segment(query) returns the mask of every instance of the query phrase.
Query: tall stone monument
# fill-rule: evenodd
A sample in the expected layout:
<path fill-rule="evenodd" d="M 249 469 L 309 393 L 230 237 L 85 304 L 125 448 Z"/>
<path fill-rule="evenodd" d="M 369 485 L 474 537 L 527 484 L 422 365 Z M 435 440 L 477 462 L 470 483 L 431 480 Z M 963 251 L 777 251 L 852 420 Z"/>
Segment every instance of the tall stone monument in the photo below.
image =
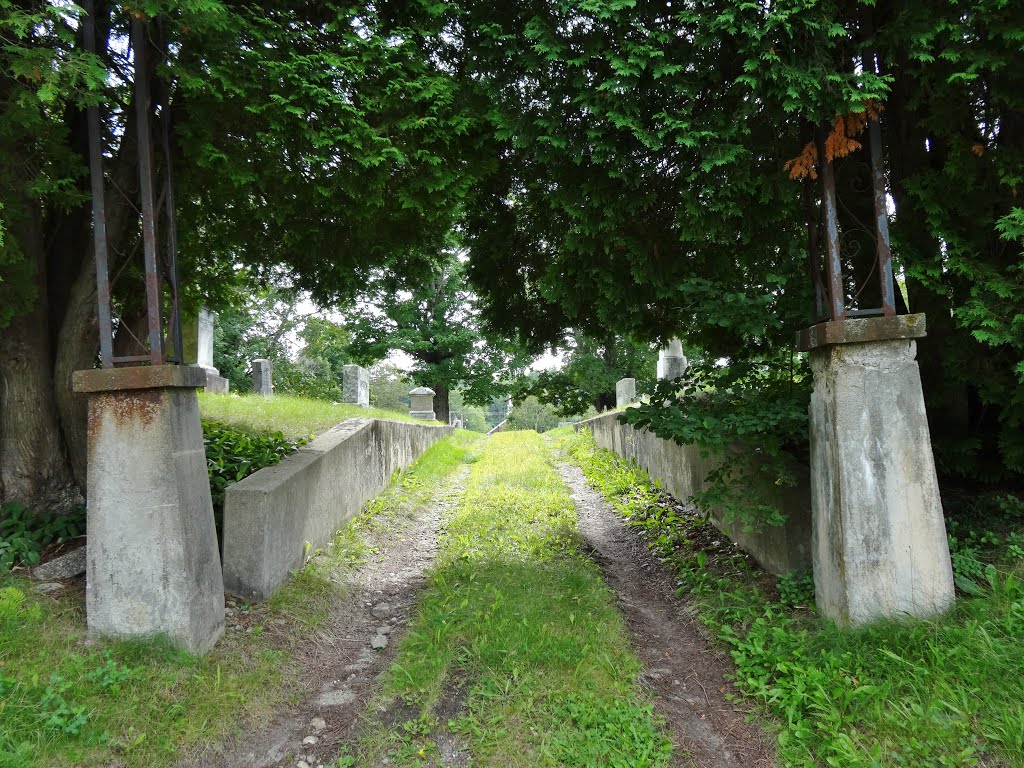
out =
<path fill-rule="evenodd" d="M 192 322 L 186 323 L 183 329 L 183 362 L 206 370 L 207 377 L 205 389 L 209 392 L 225 394 L 229 391 L 229 380 L 221 375 L 213 363 L 213 342 L 216 313 L 201 309 L 198 315 Z"/>
<path fill-rule="evenodd" d="M 623 378 L 616 383 L 616 407 L 621 408 L 629 405 L 637 401 L 636 386 L 636 378 Z"/>
<path fill-rule="evenodd" d="M 351 364 L 343 366 L 343 402 L 369 408 L 369 371 L 358 365 Z"/>
<path fill-rule="evenodd" d="M 252 379 L 255 392 L 265 397 L 271 397 L 273 393 L 272 374 L 272 366 L 270 361 L 266 359 L 257 359 L 252 361 Z"/>
<path fill-rule="evenodd" d="M 916 339 L 925 336 L 924 314 L 827 321 L 800 333 L 798 348 L 808 352 L 815 382 L 809 409 L 810 422 L 813 566 L 818 610 L 842 626 L 863 624 L 879 618 L 926 617 L 946 612 L 954 603 L 953 575 L 916 356 Z"/>
<path fill-rule="evenodd" d="M 409 392 L 411 398 L 409 415 L 414 418 L 425 420 L 435 420 L 435 413 L 433 407 L 433 399 L 435 395 L 434 391 L 426 387 L 417 387 Z"/>
<path fill-rule="evenodd" d="M 688 363 L 683 351 L 681 339 L 674 338 L 669 341 L 668 346 L 660 350 L 657 368 L 657 379 L 662 380 L 672 380 L 682 377 L 685 373 Z"/>
<path fill-rule="evenodd" d="M 206 384 L 206 372 L 199 367 L 163 365 L 75 371 L 73 378 L 74 390 L 88 394 L 88 530 L 86 607 L 90 634 L 123 639 L 165 635 L 177 646 L 197 655 L 211 649 L 224 630 L 224 589 L 196 392 Z"/>

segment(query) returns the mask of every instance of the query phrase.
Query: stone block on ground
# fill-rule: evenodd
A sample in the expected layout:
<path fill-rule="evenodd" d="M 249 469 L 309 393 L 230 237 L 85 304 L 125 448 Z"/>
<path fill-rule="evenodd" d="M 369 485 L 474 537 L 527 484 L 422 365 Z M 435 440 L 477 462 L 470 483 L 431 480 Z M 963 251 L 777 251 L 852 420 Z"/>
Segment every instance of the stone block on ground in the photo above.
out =
<path fill-rule="evenodd" d="M 409 414 L 411 417 L 423 420 L 435 420 L 435 412 L 433 406 L 434 391 L 426 387 L 417 387 L 410 391 L 410 409 Z"/>
<path fill-rule="evenodd" d="M 215 394 L 228 394 L 230 387 L 230 381 L 225 377 L 221 376 L 217 373 L 207 370 L 206 391 Z"/>
<path fill-rule="evenodd" d="M 31 573 L 33 578 L 42 581 L 48 581 L 59 579 L 73 578 L 86 572 L 87 560 L 86 546 L 84 543 L 79 546 L 68 551 L 63 554 L 33 568 Z"/>

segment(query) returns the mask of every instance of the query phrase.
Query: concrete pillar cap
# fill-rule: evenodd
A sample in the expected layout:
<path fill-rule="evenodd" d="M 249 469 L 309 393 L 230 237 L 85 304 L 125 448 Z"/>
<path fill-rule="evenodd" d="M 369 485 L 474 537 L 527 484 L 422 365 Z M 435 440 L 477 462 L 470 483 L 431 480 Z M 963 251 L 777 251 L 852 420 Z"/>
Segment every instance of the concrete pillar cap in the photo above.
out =
<path fill-rule="evenodd" d="M 74 371 L 72 378 L 73 388 L 76 392 L 98 392 L 149 389 L 169 387 L 188 388 L 205 388 L 207 381 L 207 371 L 197 366 L 160 365 L 158 366 L 136 366 L 120 368 L 104 368 Z"/>

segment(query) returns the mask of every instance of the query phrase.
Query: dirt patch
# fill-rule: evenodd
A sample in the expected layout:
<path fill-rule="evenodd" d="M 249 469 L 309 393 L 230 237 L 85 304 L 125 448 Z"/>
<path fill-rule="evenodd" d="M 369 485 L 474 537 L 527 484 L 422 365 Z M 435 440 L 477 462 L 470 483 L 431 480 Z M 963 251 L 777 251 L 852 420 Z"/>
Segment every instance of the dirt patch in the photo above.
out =
<path fill-rule="evenodd" d="M 380 678 L 393 660 L 398 642 L 414 615 L 417 598 L 425 582 L 425 573 L 436 557 L 437 535 L 443 519 L 461 491 L 467 469 L 441 491 L 407 526 L 372 535 L 369 542 L 375 553 L 364 563 L 343 576 L 343 595 L 333 607 L 329 618 L 293 651 L 302 678 L 301 689 L 309 692 L 300 704 L 283 711 L 268 726 L 180 761 L 177 768 L 201 768 L 214 764 L 226 768 L 282 768 L 304 764 L 313 768 L 333 762 L 343 744 L 355 742 L 365 709 L 377 688 Z"/>
<path fill-rule="evenodd" d="M 726 677 L 736 671 L 727 656 L 709 641 L 692 615 L 687 615 L 685 602 L 675 597 L 675 581 L 640 540 L 628 530 L 600 493 L 590 488 L 580 468 L 560 463 L 557 469 L 570 488 L 579 515 L 580 531 L 610 587 L 616 592 L 620 609 L 640 660 L 644 665 L 643 681 L 653 696 L 656 711 L 666 719 L 670 735 L 678 749 L 677 765 L 704 768 L 771 768 L 777 764 L 774 752 L 774 736 L 748 720 L 752 713 L 724 698 L 733 689 Z"/>

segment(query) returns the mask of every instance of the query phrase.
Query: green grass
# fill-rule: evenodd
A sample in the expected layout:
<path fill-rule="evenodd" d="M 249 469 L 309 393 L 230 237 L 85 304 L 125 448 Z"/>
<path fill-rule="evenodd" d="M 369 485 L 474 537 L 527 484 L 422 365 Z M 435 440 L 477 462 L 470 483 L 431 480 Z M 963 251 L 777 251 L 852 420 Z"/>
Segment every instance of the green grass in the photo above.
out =
<path fill-rule="evenodd" d="M 86 644 L 81 593 L 55 599 L 35 594 L 24 580 L 8 580 L 0 590 L 0 767 L 17 768 L 101 765 L 116 754 L 128 766 L 163 766 L 171 764 L 178 750 L 200 741 L 222 738 L 243 717 L 261 718 L 289 695 L 283 677 L 288 669 L 286 654 L 258 636 L 229 632 L 212 653 L 203 658 L 191 657 L 160 642 Z"/>
<path fill-rule="evenodd" d="M 271 608 L 292 618 L 306 629 L 312 629 L 326 618 L 331 604 L 338 595 L 334 577 L 337 570 L 356 566 L 371 553 L 366 534 L 373 532 L 396 532 L 408 524 L 411 520 L 462 465 L 474 461 L 485 439 L 483 435 L 458 429 L 449 437 L 435 443 L 406 471 L 396 473 L 387 489 L 369 502 L 364 510 L 335 535 L 334 539 L 325 549 L 315 551 L 307 565 L 274 593 L 269 602 Z"/>
<path fill-rule="evenodd" d="M 813 584 L 806 574 L 793 574 L 777 580 L 760 571 L 698 516 L 680 512 L 674 504 L 666 504 L 643 471 L 594 446 L 589 434 L 562 434 L 563 447 L 677 576 L 681 589 L 697 608 L 701 619 L 729 650 L 737 667 L 736 684 L 742 692 L 765 706 L 780 724 L 779 751 L 785 766 L 883 767 L 910 766 L 917 768 L 989 765 L 1024 768 L 1024 589 L 1021 564 L 984 567 L 980 596 L 960 598 L 952 615 L 933 621 L 880 622 L 857 630 L 842 630 L 813 611 Z"/>
<path fill-rule="evenodd" d="M 374 526 L 398 526 L 476 451 L 483 437 L 460 431 L 431 447 L 409 471 L 397 475 L 391 486 L 336 536 L 333 545 L 318 553 L 264 605 L 240 605 L 228 624 L 239 623 L 252 633 L 229 630 L 209 655 L 196 659 L 159 641 L 123 643 L 89 641 L 86 636 L 82 592 L 71 590 L 58 598 L 37 594 L 27 579 L 0 578 L 0 768 L 54 768 L 109 765 L 146 768 L 172 765 L 188 748 L 218 741 L 248 722 L 258 725 L 267 721 L 278 708 L 305 695 L 291 651 L 327 619 L 332 603 L 339 597 L 338 573 L 358 563 L 369 551 L 363 533 Z"/>
<path fill-rule="evenodd" d="M 266 398 L 259 395 L 229 396 L 199 392 L 200 412 L 203 418 L 224 422 L 239 429 L 252 432 L 270 432 L 279 431 L 291 439 L 320 434 L 343 420 L 360 417 L 408 421 L 416 421 L 406 413 L 367 408 L 346 404 L 335 404 L 322 400 L 280 395 Z"/>
<path fill-rule="evenodd" d="M 531 432 L 507 432 L 491 437 L 478 461 L 473 464 L 464 493 L 447 524 L 416 621 L 401 644 L 398 657 L 388 674 L 381 708 L 405 712 L 404 722 L 393 725 L 386 714 L 362 736 L 356 754 L 343 755 L 341 765 L 377 765 L 385 756 L 395 766 L 426 766 L 436 757 L 438 732 L 443 729 L 461 737 L 477 766 L 617 766 L 633 768 L 668 765 L 671 746 L 635 680 L 640 667 L 607 587 L 602 583 L 597 568 L 578 548 L 575 509 L 538 434 Z M 449 722 L 439 722 L 437 706 L 444 701 L 451 709 L 453 696 L 457 713 Z"/>

